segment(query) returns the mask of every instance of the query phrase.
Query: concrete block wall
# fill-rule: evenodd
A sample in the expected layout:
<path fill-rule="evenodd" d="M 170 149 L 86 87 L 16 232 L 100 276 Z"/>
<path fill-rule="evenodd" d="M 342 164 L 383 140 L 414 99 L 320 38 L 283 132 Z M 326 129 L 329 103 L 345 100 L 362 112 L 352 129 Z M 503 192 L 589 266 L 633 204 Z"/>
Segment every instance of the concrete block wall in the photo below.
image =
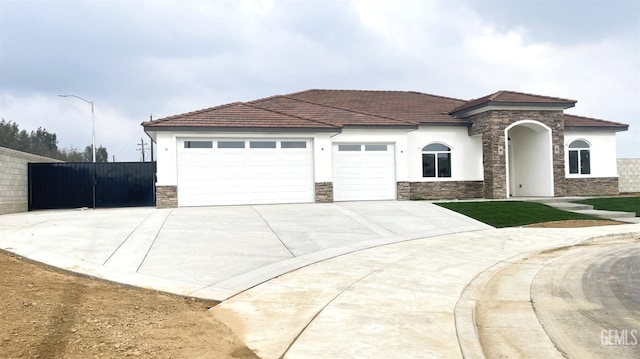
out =
<path fill-rule="evenodd" d="M 28 210 L 28 162 L 60 162 L 62 161 L 13 150 L 8 148 L 0 147 L 0 215 L 9 213 L 24 212 Z"/>
<path fill-rule="evenodd" d="M 618 158 L 617 161 L 617 167 L 619 179 L 619 184 L 618 184 L 620 193 L 640 193 L 640 158 Z"/>

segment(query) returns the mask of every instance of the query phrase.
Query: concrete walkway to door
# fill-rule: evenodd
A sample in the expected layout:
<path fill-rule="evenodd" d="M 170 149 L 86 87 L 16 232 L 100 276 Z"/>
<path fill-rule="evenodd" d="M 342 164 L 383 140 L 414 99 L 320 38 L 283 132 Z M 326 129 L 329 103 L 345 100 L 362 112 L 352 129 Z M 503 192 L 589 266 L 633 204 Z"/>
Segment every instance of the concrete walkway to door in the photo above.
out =
<path fill-rule="evenodd" d="M 0 248 L 57 267 L 121 283 L 206 299 L 222 300 L 277 276 L 319 261 L 368 248 L 414 239 L 491 228 L 482 223 L 427 202 L 409 201 L 382 201 L 378 202 L 348 202 L 325 204 L 301 204 L 207 207 L 170 209 L 130 208 L 87 210 L 56 210 L 0 215 Z"/>

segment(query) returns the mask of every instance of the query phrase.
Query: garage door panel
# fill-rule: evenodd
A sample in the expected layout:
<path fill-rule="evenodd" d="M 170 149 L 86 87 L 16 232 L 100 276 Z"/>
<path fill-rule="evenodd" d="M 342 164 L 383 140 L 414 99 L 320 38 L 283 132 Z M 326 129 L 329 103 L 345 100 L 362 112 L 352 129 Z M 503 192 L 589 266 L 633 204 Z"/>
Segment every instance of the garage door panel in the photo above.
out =
<path fill-rule="evenodd" d="M 213 140 L 213 148 L 205 149 L 184 148 L 179 143 L 178 194 L 179 206 L 188 206 L 278 203 L 313 202 L 313 159 L 311 142 L 307 140 L 296 140 L 296 146 L 303 144 L 305 148 L 280 148 L 280 140 L 229 140 L 217 141 Z"/>
<path fill-rule="evenodd" d="M 395 199 L 395 166 L 393 144 L 349 144 L 347 145 L 334 145 L 333 151 L 334 159 L 334 200 L 338 201 L 359 200 L 390 200 Z"/>
<path fill-rule="evenodd" d="M 228 166 L 235 166 L 244 167 L 246 163 L 247 159 L 246 158 L 246 154 L 237 154 L 232 152 L 228 150 L 219 150 L 217 151 L 214 149 L 216 155 L 214 157 L 214 161 L 217 165 Z"/>
<path fill-rule="evenodd" d="M 280 180 L 283 185 L 290 186 L 300 186 L 306 188 L 307 188 L 307 186 L 304 182 L 308 179 L 307 175 L 303 173 L 293 172 L 283 172 L 281 177 Z"/>

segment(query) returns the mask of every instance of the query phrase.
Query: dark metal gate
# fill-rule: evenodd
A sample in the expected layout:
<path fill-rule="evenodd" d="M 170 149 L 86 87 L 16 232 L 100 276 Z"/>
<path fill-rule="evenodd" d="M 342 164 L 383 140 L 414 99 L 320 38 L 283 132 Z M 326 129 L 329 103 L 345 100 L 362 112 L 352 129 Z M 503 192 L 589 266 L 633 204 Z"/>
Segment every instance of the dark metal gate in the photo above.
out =
<path fill-rule="evenodd" d="M 29 210 L 91 207 L 96 208 L 146 206 L 155 206 L 155 178 L 156 166 L 154 162 L 83 163 L 29 163 L 28 169 L 29 195 Z"/>

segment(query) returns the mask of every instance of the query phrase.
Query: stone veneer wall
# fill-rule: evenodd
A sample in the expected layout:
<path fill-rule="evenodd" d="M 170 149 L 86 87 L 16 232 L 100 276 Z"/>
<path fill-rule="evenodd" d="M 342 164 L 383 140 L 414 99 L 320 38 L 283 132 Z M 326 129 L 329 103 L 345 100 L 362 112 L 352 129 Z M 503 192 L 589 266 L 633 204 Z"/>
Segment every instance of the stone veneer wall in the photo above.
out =
<path fill-rule="evenodd" d="M 619 179 L 619 189 L 620 193 L 640 193 L 640 158 L 621 158 L 617 160 L 617 168 Z"/>
<path fill-rule="evenodd" d="M 315 203 L 333 203 L 333 182 L 319 182 L 315 184 Z"/>
<path fill-rule="evenodd" d="M 566 178 L 566 196 L 600 196 L 617 195 L 619 194 L 618 181 L 618 177 L 605 177 L 601 178 Z"/>
<path fill-rule="evenodd" d="M 484 186 L 483 181 L 439 181 L 435 182 L 397 182 L 398 200 L 417 199 L 427 199 L 431 200 L 444 199 L 461 199 L 482 198 Z M 402 192 L 403 196 L 399 196 Z"/>
<path fill-rule="evenodd" d="M 397 182 L 396 185 L 396 199 L 399 200 L 410 200 L 411 198 L 410 193 L 411 195 L 410 188 L 410 182 Z"/>
<path fill-rule="evenodd" d="M 547 111 L 519 110 L 491 110 L 467 117 L 472 121 L 472 125 L 469 129 L 469 135 L 482 135 L 483 151 L 484 187 L 484 198 L 507 198 L 506 177 L 505 135 L 504 131 L 508 126 L 518 121 L 527 120 L 538 121 L 552 129 L 552 142 L 554 185 L 555 196 L 565 196 L 565 180 L 564 157 L 564 126 L 563 111 L 559 110 Z M 554 149 L 558 149 L 557 153 Z"/>
<path fill-rule="evenodd" d="M 177 186 L 156 186 L 156 207 L 160 209 L 165 208 L 178 208 Z"/>
<path fill-rule="evenodd" d="M 0 215 L 4 214 L 28 211 L 28 163 L 47 162 L 63 162 L 58 160 L 46 157 L 31 154 L 2 147 L 0 147 Z"/>

